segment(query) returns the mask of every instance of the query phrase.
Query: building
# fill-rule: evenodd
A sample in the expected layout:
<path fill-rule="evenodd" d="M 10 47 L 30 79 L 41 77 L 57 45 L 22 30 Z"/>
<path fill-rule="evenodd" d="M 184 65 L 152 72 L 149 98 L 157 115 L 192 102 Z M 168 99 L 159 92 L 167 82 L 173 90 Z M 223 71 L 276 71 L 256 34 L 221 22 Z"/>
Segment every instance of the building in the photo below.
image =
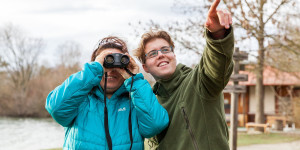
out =
<path fill-rule="evenodd" d="M 263 83 L 265 92 L 264 99 L 264 109 L 266 118 L 266 122 L 273 123 L 275 118 L 284 118 L 285 121 L 292 122 L 296 123 L 296 126 L 300 127 L 300 72 L 295 73 L 291 73 L 283 72 L 267 65 L 264 69 L 263 76 L 264 78 Z M 246 85 L 246 93 L 239 95 L 238 108 L 238 114 L 239 126 L 245 126 L 245 123 L 250 122 L 255 122 L 256 102 L 255 93 L 256 77 L 254 72 L 248 71 L 240 71 L 240 74 L 248 74 L 248 82 L 239 82 L 240 85 Z M 230 93 L 224 93 L 224 98 L 225 110 L 227 121 L 229 121 L 230 111 L 230 104 L 231 98 Z M 251 66 L 247 66 L 247 70 L 251 70 Z M 232 84 L 231 82 L 227 84 Z"/>

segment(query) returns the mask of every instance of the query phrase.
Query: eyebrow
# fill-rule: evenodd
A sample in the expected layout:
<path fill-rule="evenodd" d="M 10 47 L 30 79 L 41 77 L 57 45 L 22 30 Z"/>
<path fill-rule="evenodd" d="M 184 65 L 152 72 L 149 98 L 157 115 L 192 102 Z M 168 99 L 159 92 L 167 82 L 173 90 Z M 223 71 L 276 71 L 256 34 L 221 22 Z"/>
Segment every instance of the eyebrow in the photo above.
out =
<path fill-rule="evenodd" d="M 162 47 L 157 50 L 159 50 L 163 48 L 170 47 L 168 46 L 162 46 Z M 155 49 L 154 49 L 149 52 L 154 51 L 158 51 Z"/>

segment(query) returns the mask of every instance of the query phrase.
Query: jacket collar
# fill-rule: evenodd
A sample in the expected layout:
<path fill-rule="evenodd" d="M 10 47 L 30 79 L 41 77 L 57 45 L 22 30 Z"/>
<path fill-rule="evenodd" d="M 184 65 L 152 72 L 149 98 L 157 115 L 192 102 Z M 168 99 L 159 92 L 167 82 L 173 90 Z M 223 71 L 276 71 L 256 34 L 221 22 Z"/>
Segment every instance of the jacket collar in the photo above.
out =
<path fill-rule="evenodd" d="M 107 98 L 107 100 L 112 101 L 116 101 L 120 99 L 122 99 L 118 97 L 122 97 L 125 96 L 129 97 L 129 93 L 125 87 L 125 86 L 126 85 L 122 84 L 117 91 L 116 90 L 110 99 Z M 97 86 L 96 85 L 92 91 L 92 93 L 96 95 L 98 98 L 99 96 L 100 101 L 104 102 L 104 91 L 100 85 Z"/>
<path fill-rule="evenodd" d="M 158 79 L 153 88 L 154 93 L 159 96 L 164 97 L 168 97 L 175 91 L 185 78 L 187 74 L 187 71 L 191 70 L 191 68 L 187 67 L 186 66 L 182 64 L 178 64 L 176 67 L 175 71 L 171 77 L 167 79 Z"/>

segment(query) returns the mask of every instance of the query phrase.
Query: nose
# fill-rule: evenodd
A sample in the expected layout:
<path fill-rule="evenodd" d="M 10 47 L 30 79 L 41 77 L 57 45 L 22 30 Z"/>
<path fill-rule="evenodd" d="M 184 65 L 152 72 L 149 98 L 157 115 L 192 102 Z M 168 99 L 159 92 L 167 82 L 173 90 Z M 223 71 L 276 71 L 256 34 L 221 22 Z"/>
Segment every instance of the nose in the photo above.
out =
<path fill-rule="evenodd" d="M 161 51 L 158 51 L 158 56 L 157 57 L 159 58 L 164 57 L 165 53 L 164 55 Z"/>
<path fill-rule="evenodd" d="M 105 70 L 107 73 L 107 75 L 116 75 L 118 72 L 113 68 L 108 68 Z"/>
<path fill-rule="evenodd" d="M 110 70 L 109 74 L 110 73 L 111 74 L 115 74 L 119 72 L 117 70 L 113 68 L 114 69 Z"/>
<path fill-rule="evenodd" d="M 105 70 L 108 74 L 109 73 L 113 71 L 113 68 L 105 68 Z"/>

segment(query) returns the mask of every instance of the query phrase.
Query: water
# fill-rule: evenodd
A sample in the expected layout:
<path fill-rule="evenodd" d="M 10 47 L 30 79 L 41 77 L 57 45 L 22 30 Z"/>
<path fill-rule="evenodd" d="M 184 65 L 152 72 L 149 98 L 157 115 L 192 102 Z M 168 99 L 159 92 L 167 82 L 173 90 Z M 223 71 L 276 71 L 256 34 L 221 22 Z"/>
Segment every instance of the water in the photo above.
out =
<path fill-rule="evenodd" d="M 64 136 L 64 131 L 63 127 L 58 124 L 52 118 L 46 119 L 16 118 L 0 118 L 0 150 L 39 150 L 43 149 L 62 148 L 63 144 Z"/>

